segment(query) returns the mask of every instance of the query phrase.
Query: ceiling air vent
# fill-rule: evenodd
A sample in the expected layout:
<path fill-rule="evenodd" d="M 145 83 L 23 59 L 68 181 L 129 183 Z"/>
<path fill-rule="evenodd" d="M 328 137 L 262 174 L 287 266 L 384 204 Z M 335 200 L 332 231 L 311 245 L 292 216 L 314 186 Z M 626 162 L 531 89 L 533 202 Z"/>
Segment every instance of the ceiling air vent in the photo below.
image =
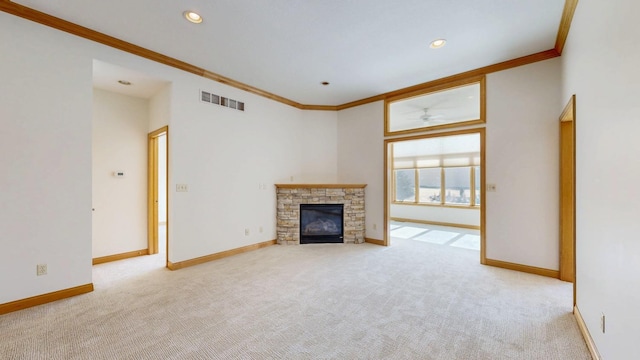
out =
<path fill-rule="evenodd" d="M 210 104 L 217 105 L 234 109 L 241 111 L 245 111 L 245 104 L 237 100 L 231 99 L 205 91 L 201 90 L 200 93 L 200 101 Z"/>

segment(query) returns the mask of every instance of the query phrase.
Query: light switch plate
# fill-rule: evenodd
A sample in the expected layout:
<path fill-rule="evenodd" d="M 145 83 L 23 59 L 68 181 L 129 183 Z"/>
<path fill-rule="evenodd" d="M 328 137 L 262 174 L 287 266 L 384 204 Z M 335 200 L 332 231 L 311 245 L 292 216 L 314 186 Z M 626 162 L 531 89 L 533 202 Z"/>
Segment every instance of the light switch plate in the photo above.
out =
<path fill-rule="evenodd" d="M 176 191 L 179 192 L 188 192 L 188 188 L 187 184 L 176 184 Z"/>

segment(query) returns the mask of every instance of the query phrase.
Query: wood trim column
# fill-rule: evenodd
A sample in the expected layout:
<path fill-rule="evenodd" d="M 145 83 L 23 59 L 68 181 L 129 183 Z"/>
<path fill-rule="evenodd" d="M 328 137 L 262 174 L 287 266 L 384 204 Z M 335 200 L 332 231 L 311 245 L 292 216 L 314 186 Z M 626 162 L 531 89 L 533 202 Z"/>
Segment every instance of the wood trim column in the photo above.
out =
<path fill-rule="evenodd" d="M 559 221 L 560 229 L 560 255 L 559 278 L 564 281 L 575 282 L 575 180 L 575 94 L 569 101 L 560 117 L 560 215 Z"/>

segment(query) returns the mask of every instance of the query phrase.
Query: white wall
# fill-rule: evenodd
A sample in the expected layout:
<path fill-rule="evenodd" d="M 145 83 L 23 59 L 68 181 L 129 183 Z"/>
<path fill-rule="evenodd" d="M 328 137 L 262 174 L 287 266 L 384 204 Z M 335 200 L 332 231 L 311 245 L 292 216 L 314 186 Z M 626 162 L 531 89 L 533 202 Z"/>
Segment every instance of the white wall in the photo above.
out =
<path fill-rule="evenodd" d="M 384 166 L 383 161 L 384 155 L 383 126 L 384 102 L 381 101 L 343 110 L 338 112 L 338 182 L 343 183 L 362 183 L 367 184 L 365 191 L 365 219 L 366 237 L 382 241 L 384 232 L 384 185 L 383 181 Z"/>
<path fill-rule="evenodd" d="M 486 258 L 555 270 L 559 270 L 559 169 L 559 118 L 562 108 L 560 97 L 561 60 L 557 58 L 487 75 L 486 83 L 487 101 L 486 152 L 486 184 L 496 184 L 497 192 L 486 192 Z"/>
<path fill-rule="evenodd" d="M 0 304 L 41 294 L 91 283 L 91 125 L 92 103 L 92 64 L 83 54 L 69 50 L 81 45 L 83 41 L 76 37 L 64 36 L 45 28 L 0 12 L 0 119 L 0 188 Z M 36 277 L 36 264 L 48 264 L 48 275 Z"/>
<path fill-rule="evenodd" d="M 309 113 L 219 84 L 185 74 L 189 78 L 173 82 L 172 119 L 170 125 L 170 171 L 172 175 L 169 188 L 174 189 L 177 183 L 188 184 L 189 192 L 183 193 L 170 192 L 169 234 L 170 240 L 169 256 L 172 263 L 276 238 L 275 219 L 275 183 L 296 183 L 336 182 L 337 176 L 336 160 L 337 116 L 331 112 L 315 112 Z M 198 88 L 245 102 L 244 112 L 199 102 Z M 245 229 L 249 229 L 250 236 L 245 236 Z"/>
<path fill-rule="evenodd" d="M 413 205 L 399 204 L 390 204 L 390 217 L 399 218 L 454 224 L 476 226 L 480 226 L 480 210 L 477 208 L 459 208 L 436 206 Z"/>
<path fill-rule="evenodd" d="M 98 89 L 93 89 L 92 185 L 93 204 L 92 229 L 92 254 L 93 258 L 123 253 L 147 248 L 147 132 L 149 120 L 149 100 L 137 98 Z M 112 175 L 117 171 L 123 171 L 126 175 L 121 178 Z"/>
<path fill-rule="evenodd" d="M 337 183 L 338 137 L 338 113 L 333 111 L 303 111 L 300 119 L 300 123 L 302 134 L 301 139 L 303 142 L 301 144 L 303 157 L 301 171 L 302 179 L 294 180 L 294 182 L 305 182 L 305 178 L 313 182 Z"/>
<path fill-rule="evenodd" d="M 640 352 L 640 309 L 640 242 L 638 238 L 640 231 L 640 208 L 637 203 L 640 198 L 640 163 L 637 158 L 640 151 L 638 136 L 640 132 L 640 73 L 637 68 L 640 63 L 640 49 L 637 45 L 640 32 L 637 16 L 640 11 L 640 3 L 632 0 L 623 0 L 611 2 L 584 0 L 578 4 L 562 59 L 563 71 L 563 87 L 562 100 L 565 104 L 572 94 L 576 94 L 576 206 L 576 221 L 577 305 L 603 359 L 629 359 L 637 357 Z M 606 334 L 600 331 L 600 317 L 603 312 L 606 316 Z"/>
<path fill-rule="evenodd" d="M 175 183 L 188 184 L 189 193 L 169 192 L 170 235 L 169 261 L 175 262 L 264 241 L 275 239 L 275 183 L 289 182 L 292 175 L 296 182 L 337 182 L 337 114 L 333 112 L 306 112 L 221 84 L 51 29 L 4 13 L 0 13 L 0 110 L 2 130 L 0 145 L 1 185 L 10 191 L 1 191 L 0 248 L 1 303 L 91 283 L 91 179 L 92 63 L 95 59 L 134 70 L 173 84 L 151 101 L 151 129 L 169 123 L 169 189 L 175 189 Z M 242 112 L 198 102 L 200 88 L 246 102 L 246 111 Z M 49 276 L 35 277 L 35 269 L 40 262 L 49 264 Z M 244 228 L 250 228 L 250 236 L 244 236 Z"/>
<path fill-rule="evenodd" d="M 164 126 L 169 125 L 171 114 L 171 85 L 167 85 L 153 96 L 149 100 L 149 109 L 150 115 L 148 132 L 154 131 Z"/>

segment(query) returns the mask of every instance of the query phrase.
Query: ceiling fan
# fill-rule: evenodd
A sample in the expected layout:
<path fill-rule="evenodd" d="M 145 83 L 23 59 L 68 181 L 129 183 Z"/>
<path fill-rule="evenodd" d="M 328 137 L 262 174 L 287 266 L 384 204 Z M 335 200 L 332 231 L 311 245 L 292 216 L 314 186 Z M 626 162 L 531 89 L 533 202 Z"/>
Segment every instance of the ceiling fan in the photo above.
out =
<path fill-rule="evenodd" d="M 423 110 L 424 113 L 418 118 L 416 119 L 411 119 L 414 120 L 420 120 L 426 125 L 437 123 L 442 123 L 447 121 L 445 120 L 444 119 L 444 115 L 440 114 L 432 114 L 429 112 L 430 108 L 426 106 Z"/>

